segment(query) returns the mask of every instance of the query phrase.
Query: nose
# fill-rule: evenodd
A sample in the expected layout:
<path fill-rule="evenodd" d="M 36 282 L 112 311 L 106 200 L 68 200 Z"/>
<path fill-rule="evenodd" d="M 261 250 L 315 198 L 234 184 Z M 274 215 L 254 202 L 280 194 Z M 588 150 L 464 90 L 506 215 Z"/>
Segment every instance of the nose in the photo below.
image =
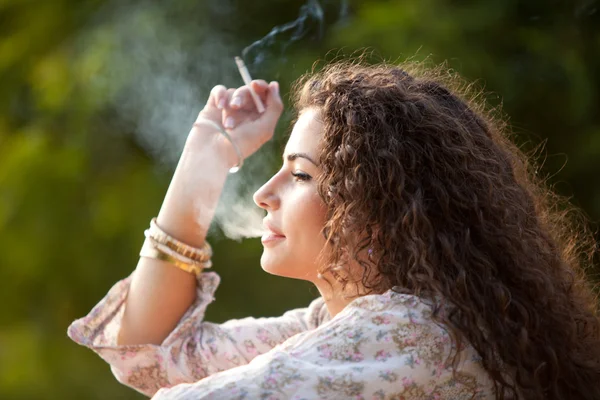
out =
<path fill-rule="evenodd" d="M 280 205 L 280 199 L 275 190 L 275 180 L 276 176 L 274 176 L 253 194 L 253 199 L 256 205 L 268 211 L 272 211 L 278 209 Z"/>

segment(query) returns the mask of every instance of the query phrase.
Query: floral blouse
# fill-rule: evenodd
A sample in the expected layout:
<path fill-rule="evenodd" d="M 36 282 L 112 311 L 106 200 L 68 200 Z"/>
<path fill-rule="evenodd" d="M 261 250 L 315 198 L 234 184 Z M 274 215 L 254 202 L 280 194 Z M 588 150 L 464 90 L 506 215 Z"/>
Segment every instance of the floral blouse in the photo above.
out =
<path fill-rule="evenodd" d="M 322 298 L 315 299 L 307 308 L 295 309 L 275 318 L 246 318 L 218 324 L 202 321 L 206 309 L 221 279 L 215 272 L 204 272 L 199 277 L 197 299 L 161 345 L 117 345 L 116 340 L 131 277 L 116 283 L 106 296 L 87 316 L 72 323 L 67 334 L 76 342 L 92 349 L 110 364 L 112 372 L 120 382 L 156 399 L 370 399 L 488 399 L 494 397 L 493 385 L 474 350 L 469 345 L 459 351 L 460 361 L 454 375 L 448 357 L 452 349 L 452 342 L 447 331 L 432 321 L 430 306 L 416 296 L 389 291 L 384 294 L 367 295 L 354 300 L 332 319 L 329 314 Z"/>

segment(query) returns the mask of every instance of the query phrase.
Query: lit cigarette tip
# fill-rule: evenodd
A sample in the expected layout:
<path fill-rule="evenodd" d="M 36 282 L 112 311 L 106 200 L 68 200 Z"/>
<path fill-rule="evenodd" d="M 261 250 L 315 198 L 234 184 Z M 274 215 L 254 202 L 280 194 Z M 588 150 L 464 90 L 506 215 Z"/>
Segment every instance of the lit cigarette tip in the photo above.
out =
<path fill-rule="evenodd" d="M 259 113 L 263 113 L 265 110 L 264 106 L 262 102 L 252 87 L 251 84 L 252 79 L 246 66 L 241 57 L 235 56 L 235 61 L 237 65 L 241 76 L 244 82 L 248 87 L 254 102 Z"/>
<path fill-rule="evenodd" d="M 245 64 L 241 57 L 237 56 L 235 57 L 235 61 L 238 67 L 238 69 L 246 68 L 245 65 Z"/>

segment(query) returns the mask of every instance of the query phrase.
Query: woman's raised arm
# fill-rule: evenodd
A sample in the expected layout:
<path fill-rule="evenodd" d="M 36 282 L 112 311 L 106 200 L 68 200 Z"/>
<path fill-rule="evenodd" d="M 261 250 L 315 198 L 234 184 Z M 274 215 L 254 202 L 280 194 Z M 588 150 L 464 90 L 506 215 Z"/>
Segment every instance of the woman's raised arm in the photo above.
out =
<path fill-rule="evenodd" d="M 194 247 L 201 247 L 212 219 L 229 169 L 238 163 L 238 157 L 231 143 L 214 127 L 201 121 L 208 120 L 227 127 L 233 140 L 239 148 L 245 159 L 271 138 L 283 107 L 276 82 L 252 81 L 253 88 L 266 104 L 266 111 L 260 115 L 256 110 L 246 86 L 236 90 L 218 86 L 212 90 L 208 101 L 190 132 L 164 201 L 157 218 L 157 223 L 160 228 L 178 240 Z M 160 344 L 169 334 L 196 298 L 196 281 L 194 276 L 177 268 L 164 261 L 142 257 L 133 273 L 118 337 L 118 344 Z"/>
<path fill-rule="evenodd" d="M 329 316 L 322 300 L 317 298 L 308 308 L 292 310 L 277 318 L 248 318 L 217 324 L 203 321 L 206 307 L 213 301 L 220 277 L 214 272 L 203 272 L 197 277 L 166 262 L 142 257 L 132 275 L 114 285 L 105 297 L 84 317 L 73 322 L 68 330 L 68 336 L 76 342 L 93 350 L 111 365 L 111 369 L 119 381 L 149 396 L 161 388 L 196 381 L 218 372 L 243 365 L 299 332 L 315 328 Z M 229 168 L 239 163 L 238 153 L 215 124 L 223 124 L 244 159 L 250 155 L 271 138 L 283 107 L 276 82 L 252 81 L 253 87 L 267 108 L 261 115 L 255 109 L 247 87 L 226 90 L 222 85 L 214 88 L 206 106 L 200 114 L 189 135 L 157 220 L 157 225 L 177 240 L 195 247 L 202 247 Z M 241 100 L 238 106 L 234 105 L 236 97 Z"/>

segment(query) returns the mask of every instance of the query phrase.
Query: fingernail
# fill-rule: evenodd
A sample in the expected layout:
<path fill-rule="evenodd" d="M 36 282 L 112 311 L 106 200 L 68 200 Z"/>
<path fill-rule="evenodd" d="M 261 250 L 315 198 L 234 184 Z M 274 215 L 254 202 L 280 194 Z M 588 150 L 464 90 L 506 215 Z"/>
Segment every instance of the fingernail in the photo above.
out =
<path fill-rule="evenodd" d="M 241 98 L 239 97 L 237 97 L 232 100 L 231 105 L 232 107 L 239 108 L 241 105 Z"/>
<path fill-rule="evenodd" d="M 276 94 L 279 95 L 279 83 L 275 81 L 274 84 L 274 89 Z"/>
<path fill-rule="evenodd" d="M 225 99 L 221 99 L 220 101 L 219 99 L 218 105 L 217 105 L 219 109 L 223 109 L 225 106 L 226 101 Z"/>
<path fill-rule="evenodd" d="M 234 118 L 230 116 L 228 117 L 227 117 L 224 123 L 224 127 L 227 129 L 231 129 L 234 127 L 235 123 Z"/>

